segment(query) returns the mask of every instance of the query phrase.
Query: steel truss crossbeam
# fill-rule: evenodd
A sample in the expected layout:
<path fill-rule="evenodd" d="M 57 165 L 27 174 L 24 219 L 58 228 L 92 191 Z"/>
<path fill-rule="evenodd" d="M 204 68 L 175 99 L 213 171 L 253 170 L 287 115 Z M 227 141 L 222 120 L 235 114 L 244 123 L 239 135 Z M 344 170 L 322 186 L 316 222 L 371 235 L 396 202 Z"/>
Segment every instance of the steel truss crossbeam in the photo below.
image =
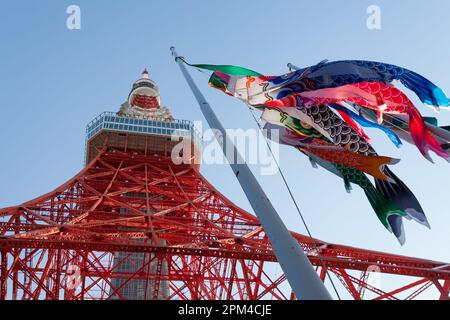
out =
<path fill-rule="evenodd" d="M 77 175 L 53 191 L 18 206 L 0 209 L 0 299 L 124 299 L 127 286 L 138 281 L 146 284 L 145 299 L 290 299 L 294 297 L 283 274 L 276 274 L 277 264 L 269 241 L 256 217 L 236 206 L 219 192 L 191 165 L 174 165 L 169 157 L 162 155 L 148 155 L 105 148 Z M 422 293 L 433 289 L 437 299 L 449 299 L 450 265 L 443 263 L 332 244 L 298 234 L 292 233 L 325 282 L 325 273 L 318 255 L 322 258 L 329 272 L 338 279 L 349 293 L 349 298 L 398 299 L 420 298 Z M 369 283 L 368 271 L 375 267 L 382 274 L 395 276 L 404 281 L 396 288 L 384 290 Z M 121 265 L 131 262 L 136 255 L 143 256 L 132 269 L 122 269 Z M 164 285 L 169 293 L 163 297 Z M 122 259 L 114 258 L 119 251 Z"/>

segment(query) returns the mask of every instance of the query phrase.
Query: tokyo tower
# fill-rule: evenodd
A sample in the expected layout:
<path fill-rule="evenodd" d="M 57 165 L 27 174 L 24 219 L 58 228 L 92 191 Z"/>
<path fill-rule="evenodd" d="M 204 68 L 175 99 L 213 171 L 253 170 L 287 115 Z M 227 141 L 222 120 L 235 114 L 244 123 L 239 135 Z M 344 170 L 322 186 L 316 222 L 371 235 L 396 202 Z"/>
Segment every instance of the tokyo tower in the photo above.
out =
<path fill-rule="evenodd" d="M 161 105 L 160 90 L 146 70 L 133 85 L 127 100 L 117 113 L 104 112 L 87 124 L 86 135 L 85 167 L 71 179 L 50 192 L 27 202 L 0 210 L 0 300 L 63 299 L 67 300 L 120 299 L 154 300 L 159 299 L 192 300 L 296 299 L 283 273 L 276 272 L 277 260 L 267 236 L 258 219 L 252 214 L 238 207 L 205 179 L 200 172 L 201 140 L 191 121 L 174 119 L 169 110 Z M 300 244 L 322 280 L 328 285 L 328 273 L 345 297 L 356 299 L 388 299 L 392 300 L 421 298 L 423 293 L 431 294 L 437 299 L 449 300 L 450 278 L 450 264 L 333 244 L 292 232 L 292 237 Z M 395 280 L 396 287 L 387 289 L 370 280 L 375 273 Z M 190 159 L 179 164 L 173 160 L 186 159 L 187 155 L 173 152 L 181 138 L 191 149 Z"/>

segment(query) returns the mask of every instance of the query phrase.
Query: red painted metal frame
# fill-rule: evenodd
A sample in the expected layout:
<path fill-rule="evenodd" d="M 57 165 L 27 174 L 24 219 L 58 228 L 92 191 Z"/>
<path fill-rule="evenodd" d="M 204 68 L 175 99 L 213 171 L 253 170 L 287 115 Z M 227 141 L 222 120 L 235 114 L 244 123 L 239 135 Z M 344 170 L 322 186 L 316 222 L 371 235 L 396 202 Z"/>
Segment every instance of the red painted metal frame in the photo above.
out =
<path fill-rule="evenodd" d="M 124 298 L 121 289 L 129 281 L 146 280 L 153 285 L 153 295 L 145 299 L 159 298 L 158 291 L 163 281 L 169 285 L 168 299 L 291 299 L 295 298 L 277 264 L 269 242 L 256 217 L 238 207 L 221 194 L 191 165 L 174 165 L 169 157 L 158 155 L 151 156 L 105 148 L 76 176 L 53 191 L 21 205 L 0 210 L 0 299 L 108 299 L 114 294 L 116 298 Z M 292 232 L 305 250 L 323 280 L 327 282 L 326 271 L 335 279 L 339 279 L 351 298 L 360 299 L 368 297 L 376 299 L 413 299 L 433 287 L 436 298 L 448 300 L 450 284 L 450 264 L 331 244 Z M 134 272 L 117 272 L 120 261 L 113 263 L 114 255 L 117 251 L 129 254 L 141 253 L 149 256 Z M 375 268 L 383 276 L 389 274 L 400 279 L 404 284 L 386 291 L 370 283 L 368 273 Z M 114 278 L 121 278 L 121 286 L 115 287 Z M 167 264 L 167 270 L 163 272 L 162 263 Z M 152 262 L 157 268 L 148 268 Z"/>
<path fill-rule="evenodd" d="M 159 109 L 160 106 L 156 97 L 155 96 L 151 96 L 141 95 L 135 94 L 131 103 L 132 105 L 140 107 L 146 109 Z"/>

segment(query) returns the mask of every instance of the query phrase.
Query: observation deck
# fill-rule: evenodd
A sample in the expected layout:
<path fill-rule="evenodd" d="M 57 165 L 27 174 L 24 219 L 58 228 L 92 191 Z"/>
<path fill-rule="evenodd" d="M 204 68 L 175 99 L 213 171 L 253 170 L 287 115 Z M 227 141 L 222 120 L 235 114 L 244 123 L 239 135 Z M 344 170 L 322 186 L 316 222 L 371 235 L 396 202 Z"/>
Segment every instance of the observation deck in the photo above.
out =
<path fill-rule="evenodd" d="M 180 138 L 190 140 L 192 159 L 193 163 L 198 164 L 200 159 L 202 142 L 200 134 L 195 128 L 193 122 L 188 120 L 169 120 L 163 121 L 159 120 L 120 116 L 113 112 L 103 112 L 92 120 L 86 127 L 86 139 L 85 164 L 88 164 L 97 154 L 100 149 L 105 145 L 112 148 L 126 151 L 134 151 L 144 155 L 157 154 L 169 155 L 173 147 L 180 142 Z"/>

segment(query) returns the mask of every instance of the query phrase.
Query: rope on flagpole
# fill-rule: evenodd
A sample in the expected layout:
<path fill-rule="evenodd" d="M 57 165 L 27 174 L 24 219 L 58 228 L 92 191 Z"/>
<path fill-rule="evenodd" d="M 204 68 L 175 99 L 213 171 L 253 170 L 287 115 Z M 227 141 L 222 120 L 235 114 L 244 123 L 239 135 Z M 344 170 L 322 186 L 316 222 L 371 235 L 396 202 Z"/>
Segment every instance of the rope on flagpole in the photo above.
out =
<path fill-rule="evenodd" d="M 264 138 L 268 149 L 277 167 L 279 173 L 285 185 L 291 199 L 297 211 L 309 237 L 314 247 L 316 253 L 321 263 L 323 270 L 325 270 L 326 274 L 329 279 L 335 293 L 339 300 L 342 300 L 330 274 L 327 268 L 324 260 L 317 245 L 316 241 L 313 237 L 309 227 L 302 213 L 290 187 L 284 174 L 274 154 L 269 142 L 267 138 L 264 134 L 263 129 L 261 125 L 257 119 L 253 111 L 254 111 L 250 105 L 246 104 L 251 114 L 253 119 L 258 127 L 260 132 Z M 200 69 L 196 68 L 204 77 L 208 76 L 208 73 Z M 181 60 L 186 63 L 184 59 Z"/>
<path fill-rule="evenodd" d="M 261 133 L 265 140 L 268 149 L 271 155 L 274 160 L 281 177 L 287 189 L 291 199 L 300 217 L 310 239 L 313 244 L 316 253 L 320 261 L 321 261 L 322 267 L 325 271 L 336 294 L 339 300 L 342 300 L 333 281 L 326 266 L 322 256 L 317 246 L 316 240 L 314 239 L 306 221 L 302 213 L 290 187 L 280 166 L 273 152 L 269 142 L 266 136 L 264 135 L 263 130 L 255 115 L 251 106 L 247 105 L 250 112 Z"/>

